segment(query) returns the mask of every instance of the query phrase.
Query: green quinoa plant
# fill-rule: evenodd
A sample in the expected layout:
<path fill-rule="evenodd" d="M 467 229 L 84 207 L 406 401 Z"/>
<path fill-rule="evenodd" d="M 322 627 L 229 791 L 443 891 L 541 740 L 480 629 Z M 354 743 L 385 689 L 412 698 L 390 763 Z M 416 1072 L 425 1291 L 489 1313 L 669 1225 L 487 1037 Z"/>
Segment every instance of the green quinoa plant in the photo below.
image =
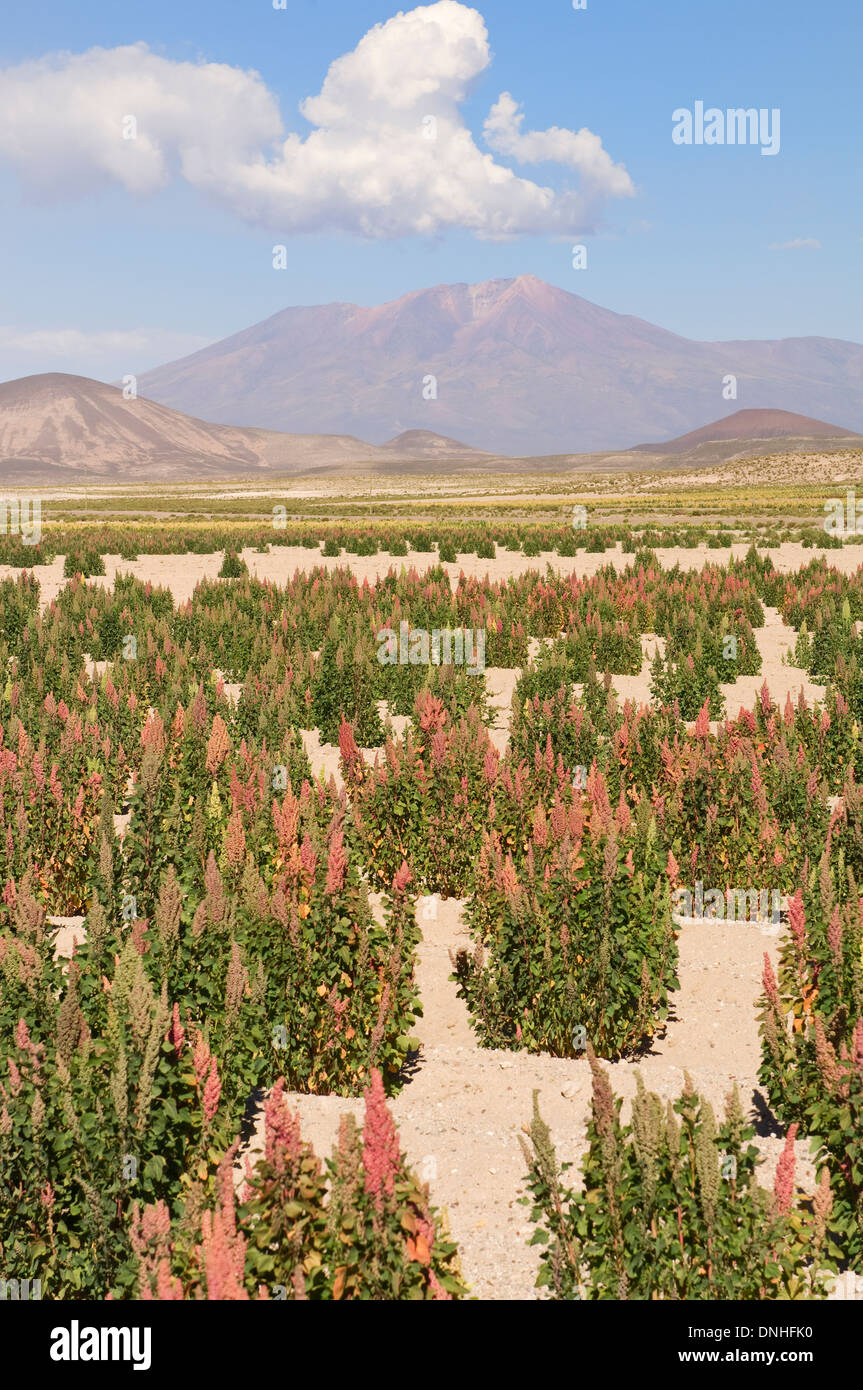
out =
<path fill-rule="evenodd" d="M 735 1088 L 727 1098 L 724 1119 L 718 1123 L 710 1104 L 696 1093 L 688 1077 L 682 1094 L 672 1105 L 647 1092 L 639 1075 L 629 1124 L 621 1122 L 621 1100 L 614 1096 L 606 1072 L 591 1054 L 593 1092 L 582 1188 L 575 1191 L 565 1179 L 569 1164 L 560 1166 L 534 1092 L 534 1115 L 522 1145 L 527 1166 L 527 1198 L 535 1230 L 531 1243 L 543 1247 L 538 1283 L 555 1299 L 669 1300 L 759 1300 L 820 1298 L 826 1293 L 820 1267 L 828 1242 L 832 1200 L 829 1184 L 823 1181 L 811 1207 L 795 1198 L 793 1128 L 779 1164 L 772 1195 L 756 1181 L 757 1152 Z"/>

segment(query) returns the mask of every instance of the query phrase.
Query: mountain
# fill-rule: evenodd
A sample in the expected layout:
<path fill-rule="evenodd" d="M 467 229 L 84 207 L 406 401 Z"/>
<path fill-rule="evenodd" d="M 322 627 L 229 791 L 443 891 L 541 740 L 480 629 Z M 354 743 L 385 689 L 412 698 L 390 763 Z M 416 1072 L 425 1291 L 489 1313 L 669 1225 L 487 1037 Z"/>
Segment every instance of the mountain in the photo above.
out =
<path fill-rule="evenodd" d="M 443 459 L 469 461 L 487 457 L 454 441 L 422 432 L 422 437 L 397 439 L 380 449 L 352 436 L 287 434 L 207 423 L 140 396 L 127 400 L 120 389 L 85 377 L 57 373 L 26 377 L 0 384 L 0 482 L 23 480 L 32 484 L 105 478 L 151 481 L 333 470 L 392 469 L 397 460 Z"/>
<path fill-rule="evenodd" d="M 483 450 L 475 449 L 449 437 L 438 435 L 430 431 L 417 429 L 404 431 L 395 438 L 378 447 L 377 453 L 385 452 L 396 458 L 425 459 L 431 461 L 447 461 L 471 457 L 478 461 L 491 459 L 495 457 Z"/>
<path fill-rule="evenodd" d="M 816 337 L 759 342 L 694 342 L 634 317 L 617 314 L 527 274 L 513 278 L 426 288 L 375 308 L 346 304 L 290 308 L 182 359 L 141 375 L 138 385 L 152 400 L 214 421 L 293 432 L 351 434 L 382 444 L 394 434 L 432 429 L 478 448 L 512 456 L 570 454 L 631 447 L 645 440 L 668 438 L 696 428 L 721 408 L 725 378 L 737 378 L 737 401 L 837 419 L 863 431 L 863 345 Z"/>
<path fill-rule="evenodd" d="M 57 478 L 69 470 L 91 474 L 139 472 L 149 478 L 160 478 L 182 464 L 209 473 L 259 468 L 259 460 L 243 433 L 187 417 L 142 398 L 126 400 L 119 389 L 84 377 L 55 373 L 22 378 L 0 385 L 0 454 L 4 475 L 24 469 L 31 478 L 38 473 Z"/>
<path fill-rule="evenodd" d="M 631 451 L 663 455 L 691 453 L 704 444 L 729 441 L 772 440 L 780 439 L 813 441 L 821 439 L 842 440 L 853 443 L 862 437 L 853 431 L 789 411 L 748 409 L 739 411 L 671 440 L 656 444 L 643 444 L 635 446 Z"/>

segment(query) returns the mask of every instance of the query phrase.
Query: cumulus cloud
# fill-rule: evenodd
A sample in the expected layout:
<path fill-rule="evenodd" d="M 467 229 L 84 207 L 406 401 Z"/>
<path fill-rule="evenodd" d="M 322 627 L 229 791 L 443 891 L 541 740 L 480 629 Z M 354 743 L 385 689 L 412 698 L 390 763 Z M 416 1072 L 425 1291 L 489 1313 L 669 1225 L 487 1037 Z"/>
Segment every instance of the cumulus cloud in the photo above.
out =
<path fill-rule="evenodd" d="M 567 165 L 579 171 L 588 185 L 608 196 L 633 196 L 635 190 L 628 172 L 622 164 L 615 164 L 603 146 L 600 138 L 585 127 L 576 132 L 554 126 L 544 131 L 521 131 L 524 116 L 509 92 L 504 92 L 493 107 L 484 125 L 485 138 L 490 148 L 523 164 L 550 162 Z"/>
<path fill-rule="evenodd" d="M 259 75 L 221 64 L 174 62 L 151 52 L 145 43 L 76 55 L 60 54 L 5 70 L 0 83 L 0 156 L 14 164 L 31 192 L 47 198 L 85 193 L 117 181 L 133 194 L 152 194 L 176 175 L 246 219 L 281 233 L 343 231 L 368 237 L 434 235 L 450 227 L 465 228 L 486 239 L 533 233 L 570 234 L 589 231 L 606 199 L 633 193 L 628 173 L 607 154 L 599 137 L 588 130 L 521 131 L 523 116 L 509 92 L 501 95 L 487 119 L 484 134 L 489 149 L 519 164 L 552 163 L 580 174 L 580 187 L 558 191 L 523 177 L 478 146 L 460 111 L 471 87 L 491 62 L 487 29 L 480 12 L 454 0 L 437 0 L 372 27 L 353 51 L 332 62 L 319 93 L 301 102 L 301 114 L 313 128 L 307 135 L 285 134 L 276 100 Z M 124 138 L 124 120 L 134 117 L 136 138 Z"/>
<path fill-rule="evenodd" d="M 780 243 L 773 243 L 769 245 L 768 250 L 822 249 L 822 244 L 818 240 L 810 238 L 798 238 Z"/>
<path fill-rule="evenodd" d="M 276 139 L 282 130 L 278 104 L 257 74 L 247 73 L 223 64 L 176 62 L 152 53 L 144 43 L 109 49 L 95 48 L 81 55 L 58 54 L 10 68 L 0 73 L 0 155 L 16 166 L 23 182 L 38 195 L 60 197 L 91 192 L 115 181 L 134 194 L 149 194 L 163 187 L 177 171 L 194 184 L 223 168 L 254 161 L 262 144 Z"/>

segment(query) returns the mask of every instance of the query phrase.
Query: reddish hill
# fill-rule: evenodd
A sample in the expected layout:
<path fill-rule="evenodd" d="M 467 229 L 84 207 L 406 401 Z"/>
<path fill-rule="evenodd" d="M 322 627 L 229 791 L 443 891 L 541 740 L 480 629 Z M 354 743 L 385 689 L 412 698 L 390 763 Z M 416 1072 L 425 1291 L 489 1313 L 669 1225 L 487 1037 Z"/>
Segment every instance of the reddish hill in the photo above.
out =
<path fill-rule="evenodd" d="M 688 453 L 705 443 L 735 440 L 787 438 L 861 438 L 854 431 L 806 416 L 787 411 L 766 409 L 743 409 L 672 440 L 635 446 L 631 451 L 661 454 Z"/>

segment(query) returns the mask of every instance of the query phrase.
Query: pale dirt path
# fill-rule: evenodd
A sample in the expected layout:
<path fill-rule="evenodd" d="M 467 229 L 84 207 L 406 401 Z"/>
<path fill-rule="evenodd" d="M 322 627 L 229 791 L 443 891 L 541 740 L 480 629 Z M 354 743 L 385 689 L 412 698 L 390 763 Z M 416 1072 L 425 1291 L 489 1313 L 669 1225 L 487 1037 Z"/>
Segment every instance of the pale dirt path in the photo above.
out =
<path fill-rule="evenodd" d="M 784 623 L 778 609 L 764 605 L 765 622 L 762 628 L 754 630 L 757 644 L 762 657 L 762 670 L 758 676 L 739 676 L 734 683 L 722 683 L 721 688 L 726 697 L 726 712 L 729 717 L 736 717 L 740 709 L 752 709 L 765 681 L 774 701 L 783 707 L 788 696 L 795 705 L 801 691 L 810 705 L 824 700 L 826 687 L 813 682 L 807 671 L 792 664 L 797 638 L 796 630 Z"/>
<path fill-rule="evenodd" d="M 489 702 L 494 712 L 494 720 L 489 729 L 489 735 L 492 743 L 502 755 L 505 751 L 508 744 L 512 701 L 516 684 L 521 675 L 521 668 L 488 668 L 484 674 L 486 689 L 489 696 Z"/>
<path fill-rule="evenodd" d="M 422 1044 L 414 1074 L 391 1105 L 409 1161 L 429 1181 L 433 1202 L 448 1209 L 453 1236 L 458 1241 L 465 1276 L 480 1299 L 534 1299 L 538 1252 L 525 1243 L 531 1228 L 520 1202 L 525 1167 L 517 1136 L 532 1114 L 532 1090 L 539 1090 L 541 1108 L 561 1158 L 576 1161 L 583 1156 L 591 1090 L 588 1062 L 478 1048 L 451 975 L 450 950 L 467 943 L 459 901 L 423 898 L 416 905 L 423 936 L 416 973 L 425 1011 L 415 1030 Z M 735 1079 L 746 1111 L 754 1108 L 760 1053 L 756 1015 L 764 950 L 776 959 L 777 939 L 751 925 L 720 924 L 684 926 L 680 936 L 680 986 L 667 1034 L 639 1064 L 647 1086 L 668 1100 L 683 1089 L 683 1067 L 718 1110 Z M 289 1098 L 300 1114 L 303 1133 L 322 1155 L 334 1145 L 341 1115 L 352 1112 L 361 1120 L 363 1106 L 355 1100 L 294 1094 Z M 628 1099 L 634 1094 L 636 1065 L 626 1061 L 608 1065 L 614 1090 Z M 783 1140 L 769 1132 L 756 1141 L 766 1160 L 762 1181 L 770 1185 Z M 797 1146 L 801 1175 L 813 1180 L 803 1140 Z"/>

